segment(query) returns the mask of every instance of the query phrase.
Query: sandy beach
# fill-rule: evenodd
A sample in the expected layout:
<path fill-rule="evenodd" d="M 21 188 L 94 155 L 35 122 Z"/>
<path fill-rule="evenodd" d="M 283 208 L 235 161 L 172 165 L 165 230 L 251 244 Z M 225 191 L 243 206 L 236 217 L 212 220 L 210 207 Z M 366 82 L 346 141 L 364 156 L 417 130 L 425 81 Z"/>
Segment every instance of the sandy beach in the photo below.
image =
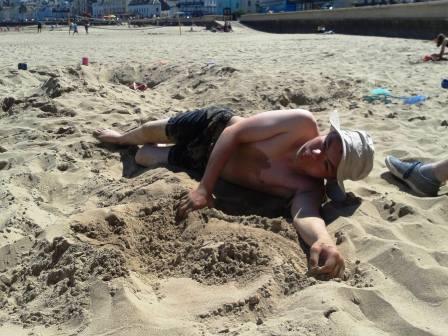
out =
<path fill-rule="evenodd" d="M 89 35 L 68 36 L 68 30 L 36 32 L 32 30 L 0 33 L 0 268 L 0 335 L 189 335 L 397 335 L 448 335 L 448 187 L 443 187 L 438 197 L 419 198 L 387 172 L 383 159 L 388 155 L 432 161 L 448 158 L 448 92 L 439 86 L 448 73 L 447 62 L 421 62 L 423 55 L 438 51 L 431 41 L 340 35 L 277 35 L 258 32 L 235 24 L 233 33 L 213 33 L 197 27 L 193 33 L 185 26 L 180 36 L 178 27 L 136 30 L 91 28 Z M 221 182 L 218 187 L 216 208 L 197 211 L 181 223 L 175 222 L 175 206 L 182 193 L 197 184 L 196 175 L 166 165 L 145 169 L 134 163 L 135 146 L 101 145 L 91 134 L 97 128 L 110 127 L 120 131 L 130 130 L 147 121 L 175 116 L 179 112 L 214 105 L 226 106 L 242 117 L 269 110 L 299 108 L 313 111 L 324 134 L 329 129 L 328 112 L 337 108 L 344 128 L 368 130 L 374 140 L 376 153 L 373 172 L 363 181 L 345 183 L 352 196 L 344 205 L 326 204 L 322 213 L 347 263 L 345 278 L 326 281 L 307 276 L 307 259 L 291 222 L 285 201 Z M 369 102 L 363 99 L 373 88 L 387 88 L 396 96 L 424 95 L 429 98 L 420 105 L 404 105 L 401 99 Z M 145 82 L 149 87 L 145 92 L 128 88 L 133 82 Z M 28 64 L 28 71 L 16 70 L 20 61 Z M 81 66 L 81 57 L 89 57 L 89 66 Z"/>

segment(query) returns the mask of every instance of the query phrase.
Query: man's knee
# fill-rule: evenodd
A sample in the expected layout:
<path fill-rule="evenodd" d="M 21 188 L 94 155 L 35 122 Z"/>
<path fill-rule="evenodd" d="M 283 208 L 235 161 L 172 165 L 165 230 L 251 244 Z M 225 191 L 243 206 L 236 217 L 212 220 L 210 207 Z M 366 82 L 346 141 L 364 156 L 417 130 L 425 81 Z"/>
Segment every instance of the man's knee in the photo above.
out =
<path fill-rule="evenodd" d="M 167 137 L 166 132 L 166 128 L 168 121 L 168 119 L 165 119 L 161 120 L 151 121 L 144 123 L 141 127 L 143 133 L 153 138 L 157 138 L 160 142 L 166 142 Z"/>

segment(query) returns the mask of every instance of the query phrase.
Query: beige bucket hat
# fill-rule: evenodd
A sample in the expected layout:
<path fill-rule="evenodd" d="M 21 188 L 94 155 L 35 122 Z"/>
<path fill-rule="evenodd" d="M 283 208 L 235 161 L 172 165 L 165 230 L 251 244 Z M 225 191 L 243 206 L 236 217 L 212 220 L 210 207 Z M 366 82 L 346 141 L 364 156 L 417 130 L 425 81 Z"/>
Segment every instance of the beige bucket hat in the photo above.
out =
<path fill-rule="evenodd" d="M 365 178 L 371 171 L 373 167 L 374 151 L 373 140 L 367 132 L 358 130 L 341 130 L 338 112 L 335 110 L 331 112 L 329 117 L 331 126 L 331 131 L 337 132 L 342 141 L 342 146 L 343 150 L 341 160 L 337 169 L 337 182 L 342 191 L 345 192 L 343 181 L 347 179 L 355 181 Z"/>

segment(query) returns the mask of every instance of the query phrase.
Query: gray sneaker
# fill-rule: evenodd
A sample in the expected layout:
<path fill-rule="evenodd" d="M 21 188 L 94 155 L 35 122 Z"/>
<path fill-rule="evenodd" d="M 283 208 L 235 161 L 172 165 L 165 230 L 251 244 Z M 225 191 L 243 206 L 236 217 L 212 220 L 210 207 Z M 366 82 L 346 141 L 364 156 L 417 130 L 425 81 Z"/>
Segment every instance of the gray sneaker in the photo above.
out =
<path fill-rule="evenodd" d="M 399 179 L 404 182 L 416 193 L 421 196 L 437 196 L 441 184 L 439 181 L 425 177 L 421 172 L 420 167 L 424 164 L 418 161 L 410 162 L 405 162 L 398 159 L 392 156 L 387 156 L 385 160 L 386 165 L 392 174 Z"/>

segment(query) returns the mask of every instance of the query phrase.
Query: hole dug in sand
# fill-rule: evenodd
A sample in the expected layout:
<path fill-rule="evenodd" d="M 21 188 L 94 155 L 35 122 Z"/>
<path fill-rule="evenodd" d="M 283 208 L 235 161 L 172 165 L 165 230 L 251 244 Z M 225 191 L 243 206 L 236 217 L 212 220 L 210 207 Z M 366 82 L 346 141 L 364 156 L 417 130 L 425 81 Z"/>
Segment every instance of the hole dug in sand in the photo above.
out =
<path fill-rule="evenodd" d="M 160 311 L 175 309 L 175 318 L 203 322 L 213 329 L 224 320 L 240 319 L 261 325 L 283 303 L 286 297 L 320 282 L 307 276 L 307 258 L 299 247 L 292 226 L 282 219 L 256 216 L 230 216 L 214 209 L 206 209 L 193 213 L 181 224 L 174 221 L 174 201 L 178 196 L 175 191 L 156 199 L 125 204 L 115 205 L 78 214 L 71 218 L 71 227 L 78 239 L 72 241 L 59 237 L 51 241 L 36 241 L 31 252 L 15 268 L 9 284 L 4 286 L 6 296 L 0 297 L 0 302 L 11 320 L 26 326 L 59 324 L 69 321 L 74 325 L 79 325 L 86 321 L 93 306 L 92 290 L 101 282 L 103 287 L 110 289 L 111 300 L 127 300 L 125 304 L 134 308 L 130 292 L 138 294 L 142 287 L 135 281 L 136 277 L 144 283 L 148 291 L 153 292 L 152 298 L 137 298 L 152 306 L 150 314 L 157 314 L 154 306 L 160 307 Z M 353 280 L 358 283 L 365 276 L 359 273 Z M 133 285 L 136 291 L 125 292 Z"/>
<path fill-rule="evenodd" d="M 304 254 L 299 254 L 296 241 L 286 236 L 295 237 L 294 233 L 286 235 L 287 229 L 280 230 L 281 219 L 267 219 L 256 216 L 249 217 L 227 216 L 215 210 L 204 210 L 190 215 L 184 223 L 175 223 L 173 203 L 169 198 L 150 202 L 144 206 L 138 204 L 114 206 L 86 213 L 77 218 L 71 226 L 74 231 L 88 238 L 117 247 L 124 252 L 130 265 L 137 271 L 154 274 L 160 277 L 189 277 L 201 283 L 209 285 L 220 284 L 235 280 L 242 281 L 248 280 L 272 267 L 275 259 L 284 259 L 281 246 L 276 246 L 277 240 L 295 247 L 295 266 L 298 273 L 306 274 L 306 259 Z"/>
<path fill-rule="evenodd" d="M 255 215 L 245 216 L 232 216 L 215 209 L 204 209 L 190 214 L 184 222 L 176 223 L 174 206 L 180 194 L 177 190 L 156 198 L 150 194 L 151 184 L 146 193 L 145 202 L 129 195 L 128 202 L 82 213 L 73 218 L 71 226 L 79 239 L 92 245 L 105 246 L 121 252 L 131 273 L 131 283 L 134 275 L 150 286 L 156 298 L 155 304 L 166 305 L 176 301 L 180 315 L 190 313 L 201 321 L 213 324 L 218 319 L 229 319 L 235 316 L 262 324 L 264 319 L 288 296 L 321 282 L 307 275 L 307 259 L 297 241 L 297 236 L 291 224 L 281 218 L 268 218 Z M 346 283 L 358 287 L 366 276 L 355 271 L 355 276 Z"/>
<path fill-rule="evenodd" d="M 113 206 L 103 209 L 86 212 L 77 216 L 71 226 L 81 240 L 96 245 L 105 245 L 118 249 L 123 253 L 129 269 L 153 282 L 157 279 L 162 283 L 160 291 L 165 296 L 173 295 L 163 290 L 163 283 L 169 284 L 172 279 L 183 279 L 194 286 L 215 288 L 197 301 L 213 300 L 214 295 L 221 298 L 218 305 L 204 311 L 203 306 L 197 308 L 202 319 L 219 315 L 255 313 L 256 317 L 272 310 L 273 298 L 289 295 L 318 282 L 314 279 L 307 277 L 307 258 L 297 244 L 297 237 L 292 228 L 286 221 L 279 219 L 270 219 L 257 216 L 228 216 L 215 209 L 207 209 L 193 213 L 182 223 L 175 223 L 172 196 L 142 204 L 136 203 Z M 228 286 L 237 286 L 242 294 L 238 296 L 228 293 Z"/>

